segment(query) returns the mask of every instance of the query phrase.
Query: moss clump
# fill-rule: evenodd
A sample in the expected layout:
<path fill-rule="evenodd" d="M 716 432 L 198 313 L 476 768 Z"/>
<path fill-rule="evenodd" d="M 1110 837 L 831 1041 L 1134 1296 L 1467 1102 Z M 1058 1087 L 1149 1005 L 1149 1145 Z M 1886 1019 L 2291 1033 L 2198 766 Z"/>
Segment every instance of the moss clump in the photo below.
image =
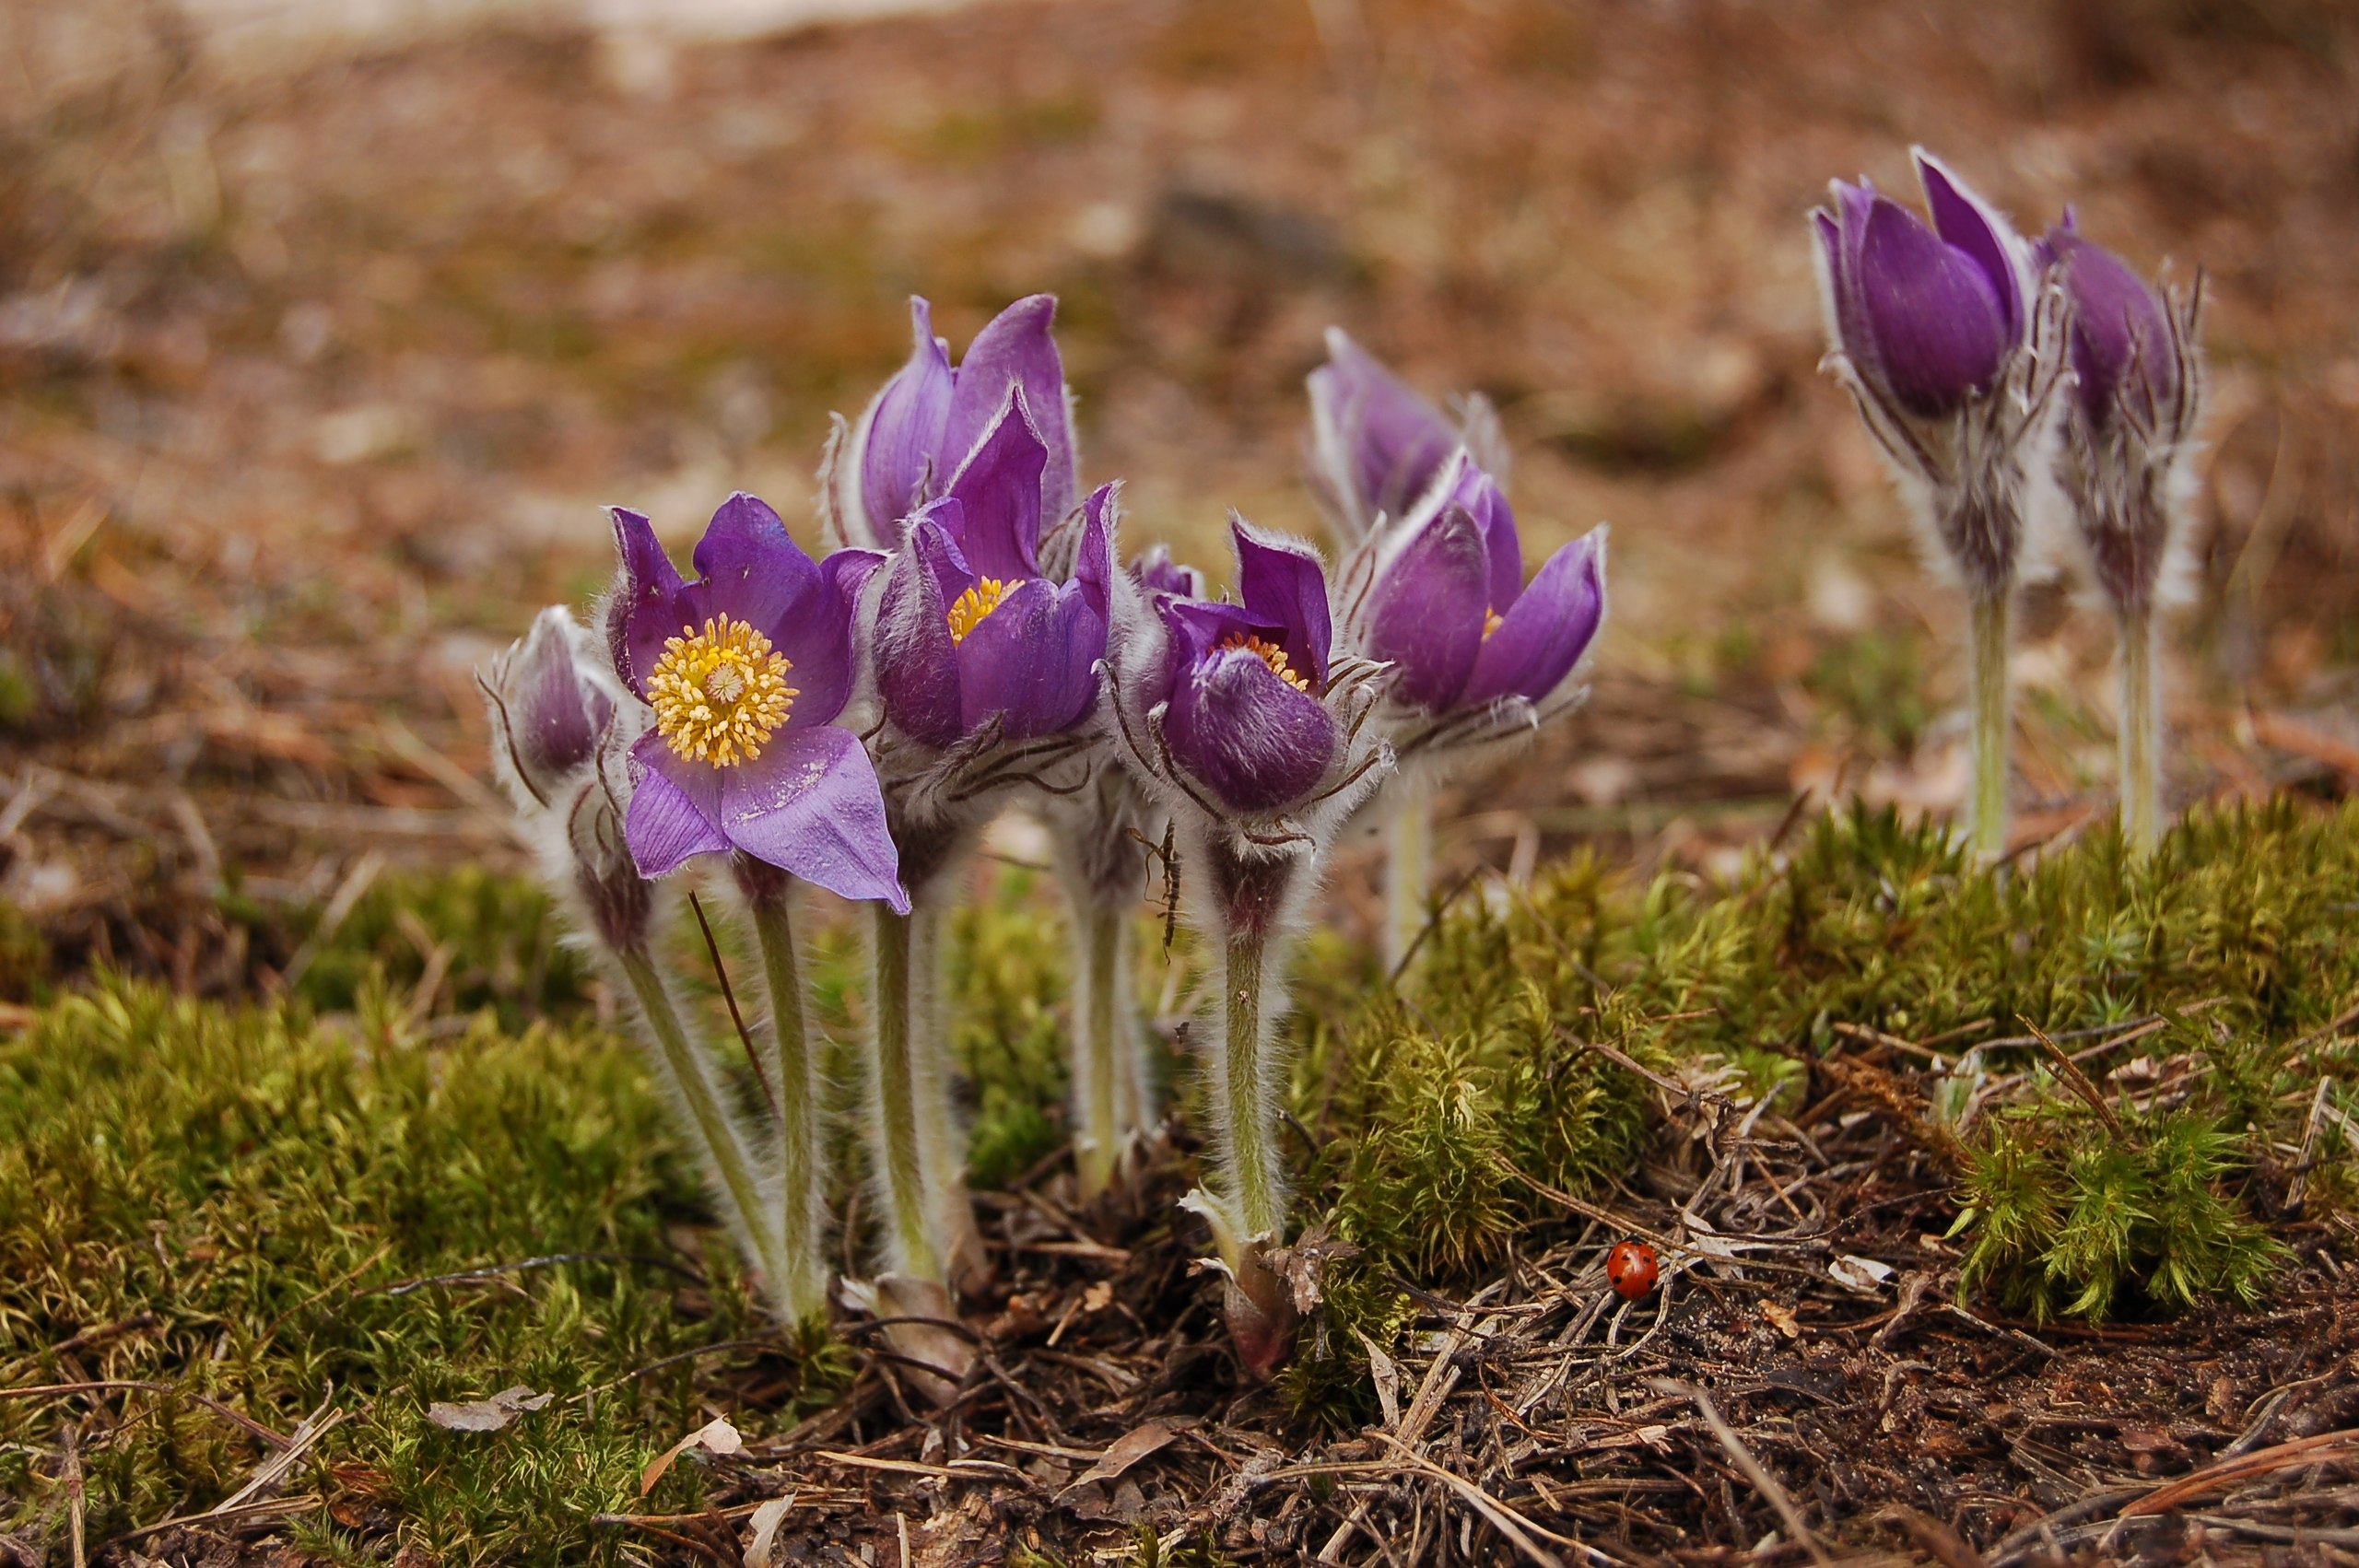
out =
<path fill-rule="evenodd" d="M 593 969 L 585 955 L 568 943 L 562 917 L 537 883 L 473 867 L 433 873 L 397 872 L 380 877 L 318 945 L 301 977 L 299 994 L 323 1012 L 350 1012 L 371 976 L 407 991 L 421 982 L 440 950 L 440 997 L 454 1012 L 493 1008 L 502 1027 L 515 1032 L 533 1019 L 578 1013 L 589 1001 Z"/>
<path fill-rule="evenodd" d="M 115 983 L 49 1008 L 31 1030 L 0 1047 L 0 1355 L 18 1386 L 114 1377 L 163 1387 L 0 1403 L 0 1530 L 41 1541 L 63 1530 L 60 1433 L 97 1399 L 123 1436 L 83 1448 L 92 1540 L 215 1502 L 240 1485 L 259 1458 L 254 1441 L 190 1397 L 203 1394 L 285 1433 L 329 1395 L 354 1418 L 300 1482 L 353 1502 L 339 1515 L 309 1515 L 292 1526 L 302 1544 L 341 1555 L 388 1531 L 439 1560 L 566 1563 L 616 1560 L 589 1515 L 636 1502 L 638 1470 L 674 1436 L 700 1422 L 692 1363 L 632 1376 L 658 1358 L 763 1331 L 724 1246 L 683 1256 L 670 1239 L 674 1223 L 696 1218 L 697 1187 L 675 1155 L 661 1105 L 632 1053 L 602 1036 L 537 1026 L 510 1036 L 483 1023 L 440 1046 L 312 1024 L 299 1007 L 232 1011 Z M 429 1400 L 477 1398 L 519 1382 L 561 1398 L 504 1433 L 449 1433 L 424 1419 Z M 401 1281 L 573 1252 L 594 1257 L 392 1293 Z M 68 1358 L 48 1347 L 110 1324 L 134 1327 Z M 662 1496 L 692 1504 L 698 1478 L 682 1466 Z M 824 1365 L 805 1384 L 814 1398 L 830 1389 Z M 572 1397 L 622 1380 L 593 1401 Z"/>

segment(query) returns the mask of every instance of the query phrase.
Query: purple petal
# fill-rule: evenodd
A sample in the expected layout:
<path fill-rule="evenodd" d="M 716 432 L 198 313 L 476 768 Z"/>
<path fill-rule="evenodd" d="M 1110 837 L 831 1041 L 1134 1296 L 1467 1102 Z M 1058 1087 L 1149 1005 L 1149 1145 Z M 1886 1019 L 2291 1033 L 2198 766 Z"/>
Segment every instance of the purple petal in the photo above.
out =
<path fill-rule="evenodd" d="M 744 851 L 849 900 L 884 900 L 898 913 L 907 914 L 910 902 L 898 876 L 898 851 L 886 827 L 885 808 L 874 766 L 857 736 L 840 728 L 827 726 L 781 734 L 757 759 L 722 771 L 721 820 L 730 839 Z"/>
<path fill-rule="evenodd" d="M 1216 654 L 1189 669 L 1176 684 L 1164 720 L 1164 733 L 1175 759 L 1231 809 L 1242 812 L 1277 811 L 1301 802 L 1318 787 L 1332 761 L 1341 738 L 1337 724 L 1320 702 L 1281 679 L 1257 653 L 1238 649 Z"/>
<path fill-rule="evenodd" d="M 832 591 L 850 606 L 856 606 L 870 578 L 889 558 L 886 552 L 855 546 L 846 546 L 834 551 L 819 563 L 821 572 Z"/>
<path fill-rule="evenodd" d="M 1496 482 L 1475 463 L 1462 448 L 1452 456 L 1450 467 L 1439 486 L 1443 506 L 1457 506 L 1471 515 L 1483 539 L 1485 555 L 1489 608 L 1504 611 L 1521 588 L 1522 575 L 1520 537 L 1513 515 Z"/>
<path fill-rule="evenodd" d="M 1239 564 L 1238 594 L 1248 614 L 1256 621 L 1276 628 L 1292 668 L 1311 677 L 1314 692 L 1325 689 L 1332 640 L 1332 623 L 1323 565 L 1317 552 L 1307 544 L 1258 529 L 1232 512 L 1232 535 Z"/>
<path fill-rule="evenodd" d="M 2010 339 L 2021 337 L 2025 318 L 2013 229 L 2000 216 L 1934 158 L 1919 147 L 1913 154 L 1936 232 L 1945 242 L 1967 254 L 1983 271 L 1998 300 Z"/>
<path fill-rule="evenodd" d="M 1183 598 L 1199 598 L 1204 593 L 1205 588 L 1203 573 L 1192 568 L 1175 563 L 1168 545 L 1158 543 L 1141 554 L 1133 563 L 1132 570 L 1143 588 L 1152 593 L 1175 595 Z"/>
<path fill-rule="evenodd" d="M 778 641 L 781 626 L 808 612 L 814 600 L 823 594 L 823 582 L 816 566 L 792 539 L 776 511 L 757 498 L 739 491 L 718 508 L 692 556 L 702 579 L 687 591 L 697 620 L 725 614 Z"/>
<path fill-rule="evenodd" d="M 1418 530 L 1393 558 L 1373 590 L 1367 612 L 1369 653 L 1398 666 L 1393 692 L 1400 701 L 1437 712 L 1449 708 L 1466 684 L 1483 643 L 1486 614 L 1493 601 L 1489 582 L 1490 561 L 1483 530 L 1464 508 L 1453 504 Z"/>
<path fill-rule="evenodd" d="M 994 421 L 1011 386 L 1020 387 L 1046 460 L 1039 479 L 1040 514 L 1050 522 L 1061 521 L 1071 509 L 1076 489 L 1075 464 L 1067 407 L 1063 368 L 1051 333 L 1056 307 L 1054 296 L 1036 295 L 1012 303 L 978 334 L 960 361 L 942 445 L 945 466 L 958 467 Z"/>
<path fill-rule="evenodd" d="M 654 731 L 641 735 L 630 749 L 636 783 L 627 812 L 625 837 L 641 875 L 652 878 L 668 873 L 697 854 L 725 852 L 732 844 L 721 826 L 722 776 L 728 770 L 678 758 Z"/>
<path fill-rule="evenodd" d="M 2104 427 L 2124 405 L 2147 418 L 2176 398 L 2179 369 L 2171 323 L 2154 290 L 2111 252 L 2060 227 L 2045 241 L 2058 263 L 2072 308 L 2071 352 L 2082 404 L 2092 424 Z"/>
<path fill-rule="evenodd" d="M 1114 571 L 1114 529 L 1117 509 L 1117 485 L 1106 484 L 1091 494 L 1085 505 L 1084 530 L 1074 564 L 1073 581 L 1080 586 L 1089 605 L 1103 622 L 1109 617 L 1109 596 Z"/>
<path fill-rule="evenodd" d="M 1604 556 L 1607 532 L 1602 526 L 1561 548 L 1543 565 L 1480 649 L 1471 676 L 1458 701 L 1468 708 L 1508 695 L 1520 695 L 1537 702 L 1552 692 L 1573 668 L 1594 638 L 1604 614 Z"/>
<path fill-rule="evenodd" d="M 1104 653 L 1108 626 L 1103 615 L 1090 606 L 1078 584 L 1060 589 L 1042 579 L 1030 579 L 1014 589 L 980 621 L 969 629 L 957 649 L 962 722 L 970 734 L 995 714 L 1002 716 L 1004 735 L 1013 741 L 1065 731 L 1086 716 L 1097 694 L 1096 664 Z"/>
<path fill-rule="evenodd" d="M 1027 393 L 1019 387 L 1011 389 L 993 423 L 951 481 L 946 495 L 963 507 L 963 521 L 954 528 L 964 556 L 979 574 L 1008 580 L 1039 576 L 1038 549 L 1041 528 L 1041 476 L 1049 453 L 1029 419 Z"/>
<path fill-rule="evenodd" d="M 910 357 L 882 389 L 863 419 L 854 441 L 862 508 L 876 541 L 898 541 L 900 522 L 923 498 L 919 493 L 931 473 L 937 486 L 957 455 L 945 451 L 945 432 L 953 397 L 954 379 L 945 347 L 933 333 L 929 303 L 921 297 L 910 300 L 913 345 Z"/>
<path fill-rule="evenodd" d="M 646 515 L 628 509 L 609 508 L 617 544 L 619 569 L 607 608 L 605 626 L 610 653 L 618 677 L 642 696 L 641 673 L 651 670 L 667 638 L 678 633 L 683 623 L 675 602 L 683 588 L 682 579 L 657 538 Z"/>
<path fill-rule="evenodd" d="M 896 555 L 888 569 L 876 617 L 874 661 L 879 690 L 889 720 L 921 743 L 941 748 L 954 743 L 962 734 L 959 669 L 936 574 L 945 554 L 956 556 L 938 522 L 926 519 L 914 527 L 909 545 Z"/>
<path fill-rule="evenodd" d="M 1857 185 L 1832 181 L 1833 210 L 1820 209 L 1818 227 L 1825 256 L 1830 327 L 1838 349 L 1849 357 L 1864 375 L 1874 372 L 1876 349 L 1868 325 L 1861 288 L 1860 256 L 1869 216 L 1878 199 L 1872 184 L 1863 180 Z"/>
<path fill-rule="evenodd" d="M 1378 512 L 1397 520 L 1428 489 L 1461 439 L 1451 426 L 1431 404 L 1336 327 L 1327 334 L 1329 361 L 1308 378 L 1314 419 L 1321 447 L 1345 466 L 1343 474 L 1366 523 Z"/>
<path fill-rule="evenodd" d="M 1860 258 L 1861 301 L 1876 351 L 1874 369 L 1895 400 L 1913 413 L 1931 417 L 1954 410 L 1968 394 L 1988 388 L 2013 342 L 1998 295 L 1980 263 L 1942 240 L 1905 208 L 1879 197 L 1869 216 Z"/>

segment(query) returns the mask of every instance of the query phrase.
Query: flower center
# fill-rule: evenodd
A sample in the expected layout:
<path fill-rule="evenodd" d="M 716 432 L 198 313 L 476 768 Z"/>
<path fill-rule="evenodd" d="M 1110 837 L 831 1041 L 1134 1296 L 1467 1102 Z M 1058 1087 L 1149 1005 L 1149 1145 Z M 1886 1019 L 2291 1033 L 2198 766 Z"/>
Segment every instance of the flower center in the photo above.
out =
<path fill-rule="evenodd" d="M 1014 585 L 987 576 L 964 591 L 947 611 L 947 620 L 954 647 L 962 644 L 968 635 L 994 611 Z"/>
<path fill-rule="evenodd" d="M 1286 654 L 1281 647 L 1266 642 L 1257 635 L 1233 635 L 1220 645 L 1219 651 L 1241 649 L 1259 657 L 1276 675 L 1297 690 L 1308 694 L 1310 689 L 1309 678 L 1292 668 Z"/>
<path fill-rule="evenodd" d="M 724 767 L 757 759 L 772 734 L 784 723 L 797 692 L 785 679 L 792 665 L 760 632 L 724 614 L 669 638 L 645 685 L 660 734 L 678 757 Z"/>
<path fill-rule="evenodd" d="M 1481 639 L 1486 643 L 1503 624 L 1504 618 L 1496 610 L 1486 607 Z"/>

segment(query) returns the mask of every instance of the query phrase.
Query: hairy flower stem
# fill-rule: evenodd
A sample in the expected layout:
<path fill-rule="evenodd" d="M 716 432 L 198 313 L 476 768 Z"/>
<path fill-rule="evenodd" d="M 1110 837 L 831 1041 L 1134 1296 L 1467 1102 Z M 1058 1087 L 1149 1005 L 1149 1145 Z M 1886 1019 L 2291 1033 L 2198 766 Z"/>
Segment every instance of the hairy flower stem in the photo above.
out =
<path fill-rule="evenodd" d="M 1385 961 L 1389 972 L 1400 969 L 1425 927 L 1431 872 L 1432 812 L 1431 798 L 1420 790 L 1403 790 L 1385 825 L 1387 845 Z"/>
<path fill-rule="evenodd" d="M 1133 934 L 1126 904 L 1080 897 L 1074 900 L 1073 914 L 1080 929 L 1080 957 L 1074 1000 L 1076 1106 L 1081 1122 L 1075 1142 L 1075 1168 L 1080 1197 L 1092 1201 L 1110 1188 L 1120 1171 L 1132 1136 L 1138 1129 L 1139 1093 L 1136 1026 L 1131 1016 L 1129 974 Z"/>
<path fill-rule="evenodd" d="M 2122 686 L 2119 720 L 2119 778 L 2121 831 L 2130 850 L 2141 857 L 2152 852 L 2161 837 L 2160 783 L 2161 720 L 2154 616 L 2150 608 L 2122 612 L 2118 624 Z"/>
<path fill-rule="evenodd" d="M 740 866 L 740 881 L 747 898 L 770 1000 L 773 1076 L 779 1101 L 778 1161 L 781 1255 L 786 1272 L 780 1290 L 797 1321 L 825 1323 L 827 1308 L 827 1266 L 825 1251 L 825 1182 L 820 1171 L 822 1093 L 792 918 L 792 885 L 786 877 L 756 861 Z"/>
<path fill-rule="evenodd" d="M 1969 845 L 1977 858 L 1986 863 L 1999 860 L 2005 852 L 2007 838 L 2008 752 L 2011 730 L 2011 700 L 2009 680 L 2010 596 L 2007 588 L 1975 591 L 1970 601 L 1970 682 L 1972 790 L 1968 816 Z"/>
<path fill-rule="evenodd" d="M 874 1047 L 869 1061 L 875 1114 L 872 1118 L 875 1167 L 885 1190 L 893 1271 L 936 1283 L 945 1280 L 945 1270 L 931 1221 L 917 1102 L 918 1084 L 912 977 L 914 917 L 897 915 L 881 903 L 873 906 Z"/>
<path fill-rule="evenodd" d="M 635 996 L 654 1045 L 656 1064 L 674 1100 L 685 1109 L 704 1165 L 731 1231 L 763 1271 L 776 1302 L 791 1317 L 796 1315 L 775 1228 L 768 1223 L 768 1211 L 742 1129 L 722 1100 L 710 1058 L 693 1042 L 662 977 L 644 947 L 617 947 L 609 949 Z"/>

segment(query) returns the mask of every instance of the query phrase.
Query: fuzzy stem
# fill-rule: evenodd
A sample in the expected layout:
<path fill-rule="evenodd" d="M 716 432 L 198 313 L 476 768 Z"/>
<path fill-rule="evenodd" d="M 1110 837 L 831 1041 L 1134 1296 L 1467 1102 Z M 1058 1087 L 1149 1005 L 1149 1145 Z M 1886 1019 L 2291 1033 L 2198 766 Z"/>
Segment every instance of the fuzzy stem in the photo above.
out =
<path fill-rule="evenodd" d="M 2154 849 L 2161 837 L 2160 784 L 2160 710 L 2154 625 L 2152 611 L 2143 609 L 2122 613 L 2118 622 L 2122 687 L 2119 721 L 2119 778 L 2121 829 L 2131 852 L 2143 857 Z"/>
<path fill-rule="evenodd" d="M 875 1167 L 885 1190 L 893 1270 L 929 1281 L 943 1282 L 946 1273 L 930 1221 L 922 1148 L 917 1108 L 918 1088 L 913 1028 L 923 1026 L 913 1016 L 912 972 L 913 917 L 898 915 L 882 903 L 873 906 L 874 1049 L 869 1053 Z"/>
<path fill-rule="evenodd" d="M 1112 1185 L 1133 1127 L 1133 1113 L 1137 1102 L 1134 1025 L 1129 1016 L 1126 978 L 1131 932 L 1124 907 L 1086 897 L 1074 900 L 1074 917 L 1080 929 L 1082 963 L 1076 976 L 1074 1079 L 1079 1133 L 1074 1145 L 1079 1196 L 1093 1200 Z"/>
<path fill-rule="evenodd" d="M 936 1254 L 950 1286 L 964 1293 L 976 1293 L 992 1271 L 976 1223 L 964 1176 L 965 1136 L 953 1106 L 951 1084 L 954 1077 L 943 969 L 945 952 L 941 938 L 946 912 L 942 895 L 949 879 L 941 877 L 911 889 L 910 977 L 913 1113 L 917 1129 L 921 1173 Z"/>
<path fill-rule="evenodd" d="M 2008 750 L 2012 722 L 2008 672 L 2010 603 L 2007 589 L 1974 592 L 1970 604 L 1970 679 L 1972 790 L 1968 817 L 1969 845 L 1978 859 L 1987 863 L 2003 856 L 2007 839 Z"/>
<path fill-rule="evenodd" d="M 1224 952 L 1226 1138 L 1224 1164 L 1227 1195 L 1241 1228 L 1240 1242 L 1278 1235 L 1282 1221 L 1280 1189 L 1276 1177 L 1275 1110 L 1264 1095 L 1266 1055 L 1263 984 L 1268 932 L 1261 925 L 1241 923 L 1227 932 Z"/>
<path fill-rule="evenodd" d="M 1425 927 L 1429 887 L 1432 841 L 1432 807 L 1430 798 L 1421 791 L 1404 790 L 1386 822 L 1387 851 L 1385 960 L 1389 971 L 1399 970 Z"/>
<path fill-rule="evenodd" d="M 780 1290 L 797 1320 L 825 1322 L 827 1305 L 827 1269 L 824 1247 L 826 1216 L 824 1183 L 819 1168 L 821 1143 L 821 1089 L 818 1064 L 811 1046 L 807 1002 L 792 928 L 790 888 L 780 879 L 749 888 L 749 904 L 770 999 L 775 1076 L 780 1105 L 779 1152 L 781 1249 L 787 1273 Z"/>
<path fill-rule="evenodd" d="M 610 950 L 636 998 L 656 1047 L 656 1062 L 675 1099 L 687 1112 L 706 1169 L 731 1228 L 764 1272 L 774 1294 L 792 1310 L 787 1270 L 782 1267 L 777 1234 L 766 1222 L 766 1210 L 741 1127 L 722 1100 L 710 1059 L 695 1046 L 661 976 L 644 949 L 626 947 Z"/>

